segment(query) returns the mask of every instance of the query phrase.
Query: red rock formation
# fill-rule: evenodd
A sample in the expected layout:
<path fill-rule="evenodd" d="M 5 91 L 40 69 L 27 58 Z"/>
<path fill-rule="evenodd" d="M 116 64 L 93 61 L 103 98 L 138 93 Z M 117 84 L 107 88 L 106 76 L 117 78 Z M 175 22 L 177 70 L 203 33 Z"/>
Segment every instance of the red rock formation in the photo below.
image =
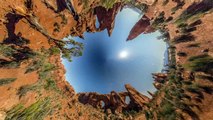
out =
<path fill-rule="evenodd" d="M 114 91 L 113 90 L 110 94 L 106 94 L 90 93 L 80 93 L 78 97 L 79 101 L 84 104 L 89 104 L 96 108 L 101 108 L 105 110 L 105 111 L 109 111 L 109 109 L 114 113 L 120 113 L 124 110 L 131 110 L 133 109 L 137 111 L 143 109 L 145 104 L 145 103 L 149 102 L 150 99 L 147 97 L 138 92 L 138 91 L 131 86 L 129 85 L 125 85 L 127 92 L 123 92 L 117 93 Z M 127 95 L 130 99 L 130 103 L 129 104 L 125 103 L 125 102 Z"/>
<path fill-rule="evenodd" d="M 115 18 L 117 14 L 121 9 L 122 5 L 121 3 L 117 3 L 113 6 L 114 7 L 108 10 L 105 8 L 100 6 L 95 8 L 95 12 L 97 16 L 100 26 L 99 25 L 99 30 L 101 31 L 105 29 L 107 29 L 109 37 L 111 35 L 114 27 L 115 22 Z"/>
<path fill-rule="evenodd" d="M 166 80 L 168 75 L 164 73 L 154 73 L 152 74 L 154 79 L 156 80 L 154 81 L 161 83 Z"/>
<path fill-rule="evenodd" d="M 154 85 L 156 89 L 160 89 L 162 87 L 163 83 L 165 83 L 167 80 L 168 75 L 164 73 L 153 73 L 152 76 L 153 74 L 154 81 L 153 85 Z"/>
<path fill-rule="evenodd" d="M 56 56 L 51 56 L 49 59 L 52 64 L 54 64 L 59 68 L 55 70 L 54 73 L 54 74 L 58 76 L 55 76 L 55 81 L 58 87 L 66 96 L 71 98 L 72 97 L 75 95 L 75 91 L 73 87 L 72 87 L 68 81 L 66 81 L 65 76 L 66 71 L 64 65 L 62 63 L 61 59 L 59 55 L 54 55 Z"/>
<path fill-rule="evenodd" d="M 162 84 L 157 82 L 154 82 L 153 84 L 155 88 L 159 90 L 162 86 Z"/>
<path fill-rule="evenodd" d="M 127 106 L 124 100 L 123 98 L 122 100 L 122 98 L 119 94 L 114 91 L 113 90 L 110 94 L 110 106 L 113 106 L 111 107 L 112 111 L 116 113 L 116 112 L 121 113 L 123 109 L 123 108 Z"/>
<path fill-rule="evenodd" d="M 125 87 L 128 92 L 130 99 L 130 105 L 132 108 L 136 108 L 135 107 L 139 109 L 142 109 L 145 105 L 145 103 L 148 103 L 150 99 L 146 96 L 141 94 L 142 93 L 140 93 L 134 88 L 128 84 L 126 84 Z"/>
<path fill-rule="evenodd" d="M 151 24 L 150 25 L 150 20 L 145 14 L 134 26 L 130 32 L 128 37 L 127 40 L 132 40 L 138 36 L 142 33 L 144 33 L 144 34 L 153 32 L 156 30 L 154 28 L 150 26 Z"/>

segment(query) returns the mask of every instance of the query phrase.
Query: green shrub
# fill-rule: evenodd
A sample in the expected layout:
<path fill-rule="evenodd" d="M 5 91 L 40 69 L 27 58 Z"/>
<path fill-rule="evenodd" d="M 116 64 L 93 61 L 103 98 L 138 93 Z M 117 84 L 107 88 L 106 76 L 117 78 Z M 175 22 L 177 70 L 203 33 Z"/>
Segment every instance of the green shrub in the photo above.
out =
<path fill-rule="evenodd" d="M 49 114 L 49 113 L 51 109 L 50 99 L 48 98 L 43 99 L 45 100 L 40 100 L 26 108 L 24 108 L 24 106 L 20 104 L 16 106 L 7 112 L 7 116 L 6 116 L 5 120 L 43 120 L 44 117 Z"/>
<path fill-rule="evenodd" d="M 192 56 L 187 60 L 189 61 L 193 61 L 197 59 L 206 58 L 210 56 L 206 54 L 201 54 L 203 55 Z"/>
<path fill-rule="evenodd" d="M 76 40 L 70 39 L 69 39 L 62 41 L 58 41 L 55 43 L 56 45 L 60 50 L 62 54 L 62 57 L 67 59 L 67 60 L 71 62 L 73 60 L 71 59 L 74 55 L 74 57 L 82 56 L 83 52 L 82 54 L 83 48 L 83 44 L 79 42 L 74 41 Z"/>
<path fill-rule="evenodd" d="M 183 112 L 188 114 L 192 119 L 199 120 L 199 116 L 190 108 L 192 105 L 185 104 L 184 102 L 178 102 L 177 107 L 178 108 L 182 110 Z"/>
<path fill-rule="evenodd" d="M 34 71 L 41 70 L 46 62 L 47 62 L 47 58 L 49 57 L 51 52 L 49 51 L 51 50 L 47 50 L 43 49 L 42 50 L 37 52 L 32 60 L 32 61 L 27 67 L 25 73 L 29 73 Z"/>
<path fill-rule="evenodd" d="M 27 85 L 20 87 L 17 94 L 21 97 L 25 95 L 26 93 L 30 91 L 34 91 L 38 90 L 43 89 L 43 88 L 47 90 L 53 89 L 54 90 L 58 90 L 55 81 L 53 79 L 53 73 L 52 71 L 56 69 L 55 65 L 51 64 L 48 59 L 48 58 L 52 52 L 51 50 L 42 49 L 42 50 L 38 52 L 32 62 L 28 65 L 25 73 L 34 72 L 32 71 L 37 71 L 37 72 L 39 76 L 39 81 L 35 84 L 31 85 Z M 54 51 L 53 48 L 52 50 Z M 36 91 L 38 92 L 40 91 Z"/>
<path fill-rule="evenodd" d="M 45 63 L 44 65 L 43 63 L 42 70 L 43 72 L 47 72 L 51 71 L 55 69 L 55 65 L 54 65 L 50 63 Z"/>
<path fill-rule="evenodd" d="M 165 20 L 165 22 L 169 22 L 173 20 L 173 18 L 174 17 L 170 16 Z"/>
<path fill-rule="evenodd" d="M 195 37 L 193 35 L 189 34 L 183 34 L 185 35 L 181 35 L 174 38 L 173 42 L 176 44 L 184 42 L 194 41 L 195 39 Z"/>
<path fill-rule="evenodd" d="M 65 15 L 64 14 L 60 14 L 60 16 L 62 20 L 61 24 L 63 25 L 67 25 L 68 21 Z M 89 0 L 85 0 L 87 1 Z"/>
<path fill-rule="evenodd" d="M 171 9 L 172 14 L 173 14 L 178 10 L 182 8 L 185 4 L 184 0 L 183 2 L 178 3 L 176 6 Z"/>
<path fill-rule="evenodd" d="M 153 118 L 153 113 L 150 111 L 145 110 L 144 112 L 145 114 L 146 120 L 152 120 Z"/>
<path fill-rule="evenodd" d="M 80 1 L 84 4 L 84 8 L 88 8 L 89 6 L 89 1 L 91 0 L 82 0 Z"/>
<path fill-rule="evenodd" d="M 213 86 L 209 85 L 198 85 L 200 89 L 201 88 L 203 90 L 205 90 L 203 91 L 209 94 L 212 94 L 213 92 Z"/>
<path fill-rule="evenodd" d="M 13 47 L 2 44 L 0 44 L 0 54 L 1 54 L 6 57 L 12 57 L 13 55 L 16 51 Z"/>
<path fill-rule="evenodd" d="M 185 23 L 184 23 L 182 23 L 178 25 L 177 28 L 185 28 L 189 25 Z"/>
<path fill-rule="evenodd" d="M 127 0 L 127 3 L 125 3 L 131 7 L 139 9 L 142 13 L 146 13 L 148 9 L 148 5 L 147 5 L 143 3 L 139 4 L 137 2 L 130 0 L 132 1 L 129 1 Z"/>
<path fill-rule="evenodd" d="M 176 69 L 176 56 L 175 58 L 176 54 L 175 48 L 176 50 L 175 46 L 171 46 L 171 44 L 169 48 L 168 48 L 170 52 L 169 51 L 170 56 L 169 65 L 170 70 L 175 69 Z"/>
<path fill-rule="evenodd" d="M 191 48 L 196 47 L 200 47 L 200 43 L 192 43 L 194 44 L 190 44 L 186 47 Z"/>
<path fill-rule="evenodd" d="M 25 73 L 29 73 L 37 70 L 42 66 L 42 61 L 33 61 L 26 69 Z"/>
<path fill-rule="evenodd" d="M 194 27 L 190 27 L 188 26 L 184 28 L 179 29 L 181 30 L 179 31 L 184 34 L 186 34 L 194 31 L 198 28 Z"/>
<path fill-rule="evenodd" d="M 167 102 L 162 105 L 159 113 L 160 117 L 161 118 L 165 120 L 175 120 L 176 116 L 175 108 L 174 107 L 171 103 Z"/>
<path fill-rule="evenodd" d="M 21 62 L 23 62 L 23 61 L 33 57 L 34 55 L 35 57 L 35 54 L 30 48 L 26 47 L 16 47 L 15 45 L 1 44 L 0 45 L 0 55 L 4 56 L 6 58 L 10 60 L 2 59 L 0 59 L 0 68 L 16 68 L 20 66 Z"/>
<path fill-rule="evenodd" d="M 188 55 L 184 52 L 178 52 L 177 55 L 182 57 L 186 57 Z"/>
<path fill-rule="evenodd" d="M 213 81 L 213 76 L 209 75 L 210 76 L 204 75 L 200 75 L 196 76 L 196 78 L 201 79 L 212 81 Z"/>
<path fill-rule="evenodd" d="M 211 56 L 204 54 L 205 55 L 201 55 L 190 57 L 188 60 L 189 62 L 190 63 L 185 66 L 189 68 L 190 68 L 192 72 L 193 71 L 202 72 L 208 73 L 212 75 L 213 73 L 213 58 Z"/>
<path fill-rule="evenodd" d="M 157 37 L 157 39 L 167 41 L 165 42 L 169 41 L 170 37 L 170 36 L 168 31 L 160 30 L 158 31 L 162 34 L 161 35 Z"/>
<path fill-rule="evenodd" d="M 126 116 L 132 115 L 133 116 L 137 114 L 138 112 L 134 110 L 126 110 L 122 112 L 124 113 L 123 114 Z"/>
<path fill-rule="evenodd" d="M 190 81 L 182 81 L 182 84 L 187 85 L 191 85 L 193 83 Z"/>
<path fill-rule="evenodd" d="M 46 85 L 43 87 L 48 90 L 52 89 L 57 90 L 57 87 L 55 81 L 51 79 L 47 79 L 46 81 Z"/>
<path fill-rule="evenodd" d="M 164 18 L 165 12 L 161 12 L 154 20 L 152 23 L 152 27 L 157 28 L 159 28 L 165 24 L 165 16 Z"/>
<path fill-rule="evenodd" d="M 54 30 L 52 31 L 56 32 L 60 32 L 60 26 L 57 22 L 55 23 L 54 23 L 53 27 L 54 25 Z"/>
<path fill-rule="evenodd" d="M 195 22 L 189 25 L 185 23 L 182 23 L 177 26 L 177 28 L 179 28 L 181 32 L 181 33 L 186 34 L 194 31 L 198 28 L 196 28 L 196 23 L 197 25 L 199 21 L 197 22 Z"/>
<path fill-rule="evenodd" d="M 162 5 L 164 6 L 168 4 L 169 2 L 169 0 L 163 0 L 163 4 Z"/>
<path fill-rule="evenodd" d="M 39 79 L 44 80 L 49 79 L 47 78 L 51 77 L 50 72 L 54 70 L 55 68 L 56 67 L 52 64 L 50 63 L 46 63 L 41 66 L 41 70 L 39 72 Z"/>
<path fill-rule="evenodd" d="M 50 49 L 50 53 L 51 55 L 55 55 L 60 54 L 60 49 L 56 47 L 51 47 Z"/>
<path fill-rule="evenodd" d="M 194 27 L 203 23 L 202 22 L 200 19 L 197 20 L 189 24 L 190 27 Z"/>
<path fill-rule="evenodd" d="M 17 95 L 19 95 L 19 99 L 20 98 L 25 95 L 26 95 L 27 92 L 36 90 L 38 87 L 37 85 L 23 85 L 25 86 L 21 86 L 18 90 Z"/>
<path fill-rule="evenodd" d="M 0 86 L 4 85 L 9 84 L 15 81 L 17 78 L 1 78 L 0 81 Z"/>
<path fill-rule="evenodd" d="M 30 40 L 20 37 L 14 41 L 16 45 L 22 46 L 30 43 Z"/>
<path fill-rule="evenodd" d="M 195 17 L 200 18 L 198 17 L 204 14 L 213 8 L 213 5 L 211 0 L 204 0 L 206 1 L 196 2 L 194 3 L 185 10 L 184 10 L 177 20 L 175 22 L 176 24 L 180 24 L 185 22 L 193 17 Z"/>
<path fill-rule="evenodd" d="M 0 59 L 0 68 L 5 68 L 9 69 L 14 68 L 18 68 L 20 66 L 20 62 L 14 61 L 9 61 Z"/>
<path fill-rule="evenodd" d="M 198 96 L 199 94 L 198 98 L 199 96 L 202 100 L 203 98 L 204 97 L 202 92 L 200 88 L 199 89 L 199 85 L 193 84 L 191 85 L 186 86 L 186 88 L 185 89 L 190 92 L 193 93 L 197 94 Z"/>
<path fill-rule="evenodd" d="M 113 5 L 118 1 L 116 0 L 101 0 L 101 6 L 105 7 L 107 9 L 113 8 Z"/>

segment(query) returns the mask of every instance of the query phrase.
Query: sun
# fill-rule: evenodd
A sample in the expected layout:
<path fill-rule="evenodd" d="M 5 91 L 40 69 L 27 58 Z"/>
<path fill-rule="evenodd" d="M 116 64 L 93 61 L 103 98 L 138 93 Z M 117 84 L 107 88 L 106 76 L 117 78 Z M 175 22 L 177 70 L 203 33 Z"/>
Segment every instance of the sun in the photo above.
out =
<path fill-rule="evenodd" d="M 119 54 L 119 58 L 122 59 L 129 57 L 128 56 L 128 52 L 126 51 L 121 51 Z"/>

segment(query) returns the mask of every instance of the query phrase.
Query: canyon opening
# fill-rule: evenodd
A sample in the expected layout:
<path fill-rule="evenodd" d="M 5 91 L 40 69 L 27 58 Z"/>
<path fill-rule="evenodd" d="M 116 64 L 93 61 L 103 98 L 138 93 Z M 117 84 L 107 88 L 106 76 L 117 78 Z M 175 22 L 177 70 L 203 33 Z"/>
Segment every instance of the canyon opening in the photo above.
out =
<path fill-rule="evenodd" d="M 144 15 L 133 8 L 124 8 L 116 15 L 115 19 L 114 28 L 112 32 L 109 36 L 106 29 L 100 32 L 90 33 L 88 32 L 84 33 L 84 39 L 77 37 L 68 37 L 84 44 L 84 48 L 82 57 L 75 57 L 72 62 L 68 62 L 67 60 L 63 60 L 66 70 L 66 78 L 69 82 L 74 88 L 76 92 L 96 92 L 104 94 L 110 93 L 112 91 L 120 92 L 125 90 L 124 84 L 129 84 L 144 94 L 148 95 L 147 91 L 154 92 L 155 90 L 153 83 L 152 73 L 156 73 L 161 72 L 164 67 L 167 55 L 167 47 L 166 43 L 162 40 L 158 40 L 157 37 L 161 35 L 158 31 L 155 32 L 153 31 L 147 34 L 142 34 L 133 39 L 134 40 L 127 41 L 131 30 L 137 22 Z M 97 21 L 96 28 L 100 27 Z"/>

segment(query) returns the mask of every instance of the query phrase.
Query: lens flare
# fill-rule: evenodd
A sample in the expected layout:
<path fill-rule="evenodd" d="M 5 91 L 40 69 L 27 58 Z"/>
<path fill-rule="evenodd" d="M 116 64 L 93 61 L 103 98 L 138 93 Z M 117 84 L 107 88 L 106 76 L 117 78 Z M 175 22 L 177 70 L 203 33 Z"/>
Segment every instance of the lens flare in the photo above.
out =
<path fill-rule="evenodd" d="M 128 52 L 126 51 L 121 51 L 119 54 L 119 58 L 122 59 L 129 57 L 128 56 Z"/>

